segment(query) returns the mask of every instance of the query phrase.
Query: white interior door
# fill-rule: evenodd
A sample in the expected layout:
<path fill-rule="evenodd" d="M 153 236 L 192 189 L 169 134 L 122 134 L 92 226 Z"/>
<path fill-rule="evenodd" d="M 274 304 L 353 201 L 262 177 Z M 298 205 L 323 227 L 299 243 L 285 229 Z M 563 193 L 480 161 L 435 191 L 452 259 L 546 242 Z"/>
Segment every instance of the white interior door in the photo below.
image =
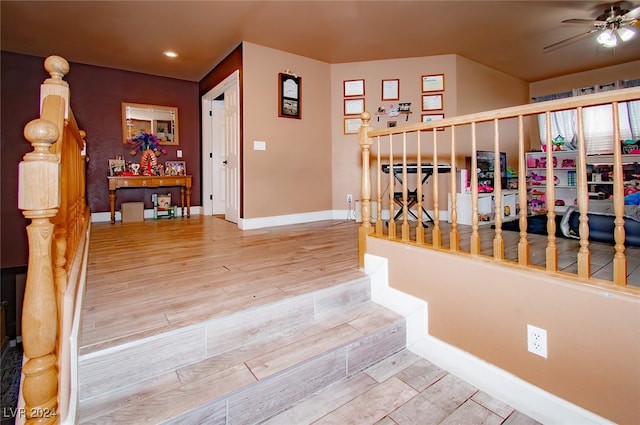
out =
<path fill-rule="evenodd" d="M 240 166 L 239 91 L 238 80 L 239 72 L 236 71 L 202 97 L 202 124 L 203 144 L 202 148 L 203 190 L 203 215 L 224 214 L 226 220 L 236 223 L 239 221 L 240 181 Z"/>
<path fill-rule="evenodd" d="M 212 122 L 212 159 L 211 163 L 212 169 L 212 214 L 225 214 L 226 196 L 226 168 L 224 162 L 226 161 L 225 146 L 225 104 L 224 100 L 212 100 L 212 112 L 211 116 Z"/>
<path fill-rule="evenodd" d="M 240 203 L 240 151 L 239 104 L 239 91 L 237 77 L 234 82 L 227 87 L 224 92 L 225 124 L 225 139 L 226 169 L 225 177 L 226 191 L 225 219 L 234 223 L 238 223 L 239 219 Z"/>

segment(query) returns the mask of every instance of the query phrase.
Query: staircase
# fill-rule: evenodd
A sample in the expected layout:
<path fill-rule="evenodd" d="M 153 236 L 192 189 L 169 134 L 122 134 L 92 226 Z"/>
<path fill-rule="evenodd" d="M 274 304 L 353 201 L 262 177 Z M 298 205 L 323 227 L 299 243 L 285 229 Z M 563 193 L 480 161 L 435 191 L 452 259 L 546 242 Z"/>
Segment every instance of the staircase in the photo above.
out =
<path fill-rule="evenodd" d="M 405 347 L 406 333 L 404 318 L 372 302 L 370 278 L 366 276 L 338 285 L 244 310 L 158 335 L 81 355 L 79 361 L 80 424 L 254 424 L 265 420 L 305 397 L 372 365 Z"/>

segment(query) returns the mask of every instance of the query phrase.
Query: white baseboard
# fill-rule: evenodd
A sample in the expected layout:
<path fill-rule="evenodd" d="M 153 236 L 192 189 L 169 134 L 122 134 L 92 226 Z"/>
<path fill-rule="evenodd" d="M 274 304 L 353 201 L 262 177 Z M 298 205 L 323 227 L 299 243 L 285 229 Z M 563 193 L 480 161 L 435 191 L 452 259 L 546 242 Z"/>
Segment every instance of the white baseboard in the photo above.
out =
<path fill-rule="evenodd" d="M 109 210 L 106 212 L 96 212 L 91 214 L 91 220 L 93 223 L 102 222 L 109 222 L 111 218 Z M 201 215 L 202 206 L 191 206 L 190 211 L 190 215 Z M 145 209 L 142 216 L 146 219 L 153 219 L 153 209 Z M 120 211 L 115 211 L 115 218 L 116 222 L 120 222 L 122 217 Z M 180 212 L 180 208 L 178 208 L 178 218 L 181 218 Z"/>
<path fill-rule="evenodd" d="M 240 229 L 245 230 L 256 229 L 261 228 L 304 223 L 317 221 L 337 219 L 334 215 L 334 211 L 330 210 L 322 211 L 285 215 L 244 219 L 240 219 L 238 225 Z M 344 215 L 339 218 L 346 219 L 347 212 L 345 211 Z"/>
<path fill-rule="evenodd" d="M 377 303 L 407 318 L 407 346 L 409 350 L 462 379 L 479 389 L 541 423 L 548 425 L 615 425 L 612 422 L 535 386 L 502 369 L 458 348 L 433 337 L 428 334 L 428 306 L 426 302 L 390 287 L 388 281 L 388 266 L 386 258 L 365 254 L 365 272 L 370 275 L 372 284 L 372 300 Z"/>

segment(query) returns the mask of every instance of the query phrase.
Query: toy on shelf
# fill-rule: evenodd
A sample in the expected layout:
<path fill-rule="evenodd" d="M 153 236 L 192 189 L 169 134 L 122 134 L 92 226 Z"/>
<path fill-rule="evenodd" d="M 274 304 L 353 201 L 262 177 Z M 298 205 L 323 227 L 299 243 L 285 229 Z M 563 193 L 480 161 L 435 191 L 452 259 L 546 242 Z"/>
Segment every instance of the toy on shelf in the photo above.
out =
<path fill-rule="evenodd" d="M 154 215 L 154 219 L 158 220 L 157 219 L 161 217 L 172 218 L 177 218 L 177 207 L 171 204 L 171 194 L 153 194 L 152 196 Z"/>

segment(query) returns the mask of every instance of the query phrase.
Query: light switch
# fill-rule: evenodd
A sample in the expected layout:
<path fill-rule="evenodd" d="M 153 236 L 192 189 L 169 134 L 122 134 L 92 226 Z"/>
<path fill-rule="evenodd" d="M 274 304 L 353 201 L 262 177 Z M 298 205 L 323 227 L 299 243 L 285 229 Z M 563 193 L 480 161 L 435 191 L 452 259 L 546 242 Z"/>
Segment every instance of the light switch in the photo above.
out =
<path fill-rule="evenodd" d="M 254 141 L 254 150 L 266 150 L 266 141 Z"/>
<path fill-rule="evenodd" d="M 183 153 L 182 150 L 177 150 L 177 156 L 178 158 L 182 158 Z"/>

